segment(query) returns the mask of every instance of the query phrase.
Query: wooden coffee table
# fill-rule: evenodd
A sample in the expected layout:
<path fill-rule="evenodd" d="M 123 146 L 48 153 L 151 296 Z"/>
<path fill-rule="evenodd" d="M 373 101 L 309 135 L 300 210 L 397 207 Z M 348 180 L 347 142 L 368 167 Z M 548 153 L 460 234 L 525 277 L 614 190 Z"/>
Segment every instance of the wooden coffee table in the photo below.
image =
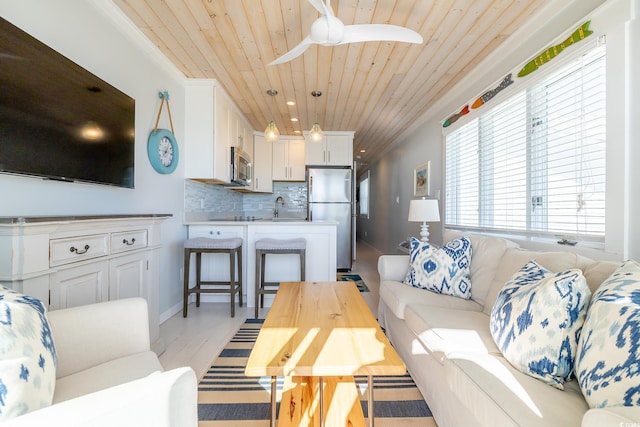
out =
<path fill-rule="evenodd" d="M 369 426 L 374 426 L 373 407 L 373 375 L 404 375 L 406 371 L 405 365 L 390 344 L 354 283 L 350 282 L 282 282 L 253 348 L 245 370 L 246 376 L 271 376 L 271 426 L 276 427 L 276 396 L 275 381 L 277 376 L 285 376 L 285 385 L 281 401 L 278 426 L 347 426 L 365 426 L 365 421 L 353 375 L 364 375 L 368 377 L 368 400 Z"/>

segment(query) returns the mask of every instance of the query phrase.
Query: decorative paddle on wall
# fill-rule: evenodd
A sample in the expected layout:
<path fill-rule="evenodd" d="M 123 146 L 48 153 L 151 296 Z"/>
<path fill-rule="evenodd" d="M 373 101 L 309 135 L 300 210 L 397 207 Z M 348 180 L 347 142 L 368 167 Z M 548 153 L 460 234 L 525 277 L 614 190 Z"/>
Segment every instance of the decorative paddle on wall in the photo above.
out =
<path fill-rule="evenodd" d="M 178 146 L 175 138 L 169 103 L 169 95 L 167 91 L 157 93 L 162 100 L 154 129 L 151 133 L 148 140 L 148 155 L 151 165 L 158 173 L 167 174 L 174 172 L 178 164 L 179 155 L 178 150 Z M 163 108 L 166 99 L 167 104 L 167 108 L 171 130 L 163 129 L 158 129 L 158 125 Z"/>
<path fill-rule="evenodd" d="M 346 25 L 336 17 L 330 5 L 330 0 L 308 0 L 309 2 L 322 16 L 315 20 L 311 27 L 310 34 L 291 50 L 270 63 L 269 65 L 285 63 L 299 56 L 312 44 L 319 44 L 325 46 L 335 46 L 348 43 L 372 41 L 394 41 L 420 44 L 424 40 L 419 33 L 407 28 L 393 25 L 381 24 Z"/>

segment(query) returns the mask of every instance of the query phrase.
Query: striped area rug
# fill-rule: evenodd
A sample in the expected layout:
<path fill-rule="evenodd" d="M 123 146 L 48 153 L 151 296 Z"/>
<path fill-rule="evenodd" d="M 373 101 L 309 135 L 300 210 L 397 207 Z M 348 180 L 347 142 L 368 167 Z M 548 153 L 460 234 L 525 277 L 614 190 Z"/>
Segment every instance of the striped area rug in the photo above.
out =
<path fill-rule="evenodd" d="M 269 425 L 270 377 L 245 377 L 244 372 L 245 365 L 263 322 L 263 319 L 248 319 L 219 355 L 199 382 L 198 389 L 198 405 L 199 427 L 265 427 Z M 436 426 L 429 409 L 410 376 L 382 376 L 374 377 L 375 396 L 375 421 L 377 427 L 427 427 Z M 356 377 L 356 383 L 361 396 L 361 403 L 365 417 L 367 417 L 367 377 Z M 277 401 L 281 397 L 283 378 L 279 377 L 277 384 Z"/>

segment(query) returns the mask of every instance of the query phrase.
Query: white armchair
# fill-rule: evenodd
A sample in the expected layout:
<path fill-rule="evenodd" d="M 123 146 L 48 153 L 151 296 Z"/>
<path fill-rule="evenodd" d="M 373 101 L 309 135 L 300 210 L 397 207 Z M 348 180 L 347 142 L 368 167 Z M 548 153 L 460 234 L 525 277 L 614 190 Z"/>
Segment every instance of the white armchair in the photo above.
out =
<path fill-rule="evenodd" d="M 153 426 L 180 427 L 197 425 L 197 383 L 194 371 L 187 367 L 164 372 L 156 354 L 150 350 L 149 327 L 146 301 L 141 298 L 131 298 L 49 312 L 48 317 L 53 335 L 58 359 L 55 394 L 51 406 L 9 420 L 3 424 L 9 427 L 42 425 L 55 426 Z"/>

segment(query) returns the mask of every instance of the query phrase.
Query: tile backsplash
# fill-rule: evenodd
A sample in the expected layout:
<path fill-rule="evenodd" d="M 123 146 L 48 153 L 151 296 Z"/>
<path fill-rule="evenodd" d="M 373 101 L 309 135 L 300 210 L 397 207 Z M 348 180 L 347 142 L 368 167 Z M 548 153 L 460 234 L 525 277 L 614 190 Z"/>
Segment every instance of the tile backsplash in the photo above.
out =
<path fill-rule="evenodd" d="M 280 217 L 306 218 L 307 200 L 307 187 L 306 182 L 273 182 L 273 193 L 242 193 L 232 190 L 220 185 L 207 184 L 195 181 L 185 180 L 185 214 L 192 213 L 209 213 L 211 218 L 227 218 L 237 216 L 254 216 L 258 218 L 272 218 L 276 197 L 281 196 L 284 200 L 284 207 L 279 204 L 278 208 Z"/>

